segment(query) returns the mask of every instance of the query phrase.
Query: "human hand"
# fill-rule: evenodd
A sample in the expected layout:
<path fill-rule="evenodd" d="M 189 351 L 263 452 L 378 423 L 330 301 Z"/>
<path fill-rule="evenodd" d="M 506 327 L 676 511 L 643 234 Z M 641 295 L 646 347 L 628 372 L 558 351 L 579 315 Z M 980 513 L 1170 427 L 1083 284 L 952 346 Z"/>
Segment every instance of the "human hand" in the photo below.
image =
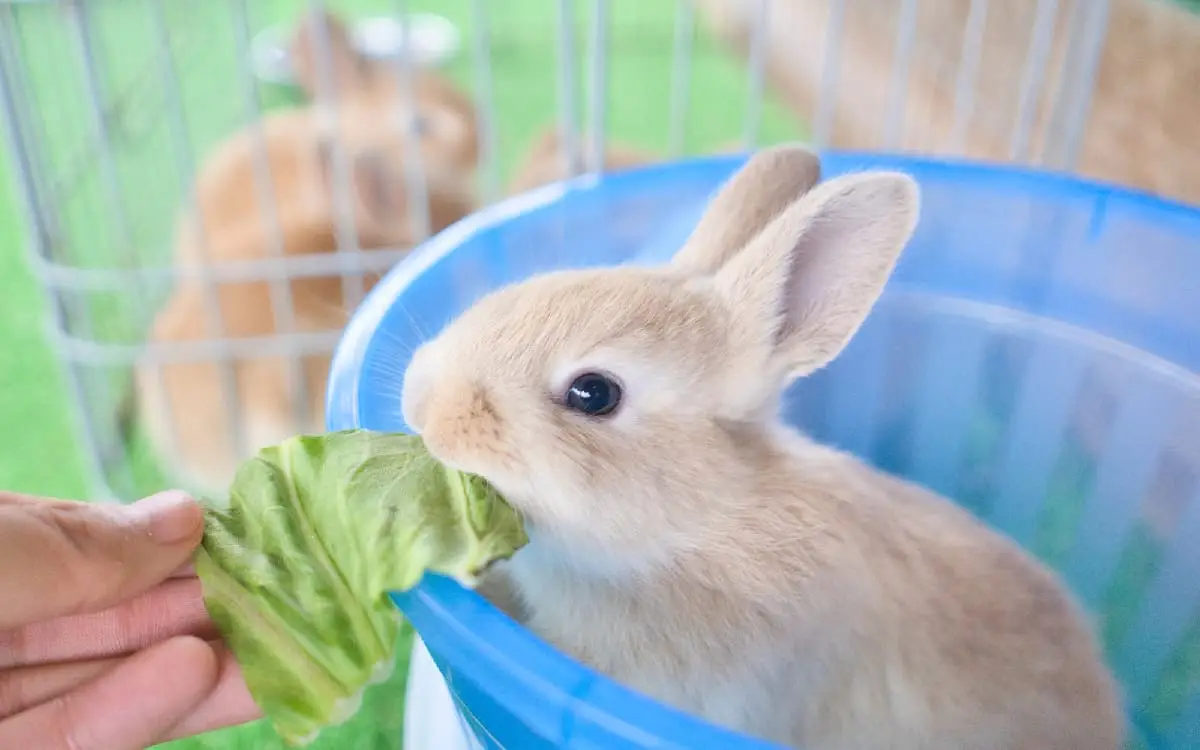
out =
<path fill-rule="evenodd" d="M 260 716 L 231 656 L 220 642 L 204 607 L 199 583 L 188 565 L 202 535 L 202 513 L 197 504 L 179 493 L 163 493 L 130 506 L 76 503 L 0 493 L 0 748 L 37 748 L 41 750 L 139 750 L 153 744 L 248 721 Z"/>

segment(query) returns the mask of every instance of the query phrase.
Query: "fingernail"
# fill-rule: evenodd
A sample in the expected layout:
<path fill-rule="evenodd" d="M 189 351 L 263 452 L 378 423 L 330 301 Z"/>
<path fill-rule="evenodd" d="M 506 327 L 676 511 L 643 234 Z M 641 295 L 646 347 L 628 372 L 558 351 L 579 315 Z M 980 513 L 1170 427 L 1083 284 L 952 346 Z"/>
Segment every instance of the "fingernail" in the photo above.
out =
<path fill-rule="evenodd" d="M 184 540 L 195 535 L 203 522 L 202 512 L 191 497 L 180 491 L 173 490 L 156 494 L 140 500 L 129 507 L 129 512 L 147 524 L 150 536 L 159 544 L 173 544 Z"/>

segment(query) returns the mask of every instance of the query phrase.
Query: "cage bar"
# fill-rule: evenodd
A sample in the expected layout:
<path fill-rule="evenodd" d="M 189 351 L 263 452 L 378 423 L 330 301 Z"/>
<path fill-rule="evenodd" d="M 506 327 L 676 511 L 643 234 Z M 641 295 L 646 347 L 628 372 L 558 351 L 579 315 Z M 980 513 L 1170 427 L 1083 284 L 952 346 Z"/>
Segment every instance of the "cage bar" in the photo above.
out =
<path fill-rule="evenodd" d="M 344 262 L 332 254 L 310 254 L 290 257 L 269 257 L 252 260 L 227 260 L 203 270 L 194 267 L 148 266 L 135 274 L 118 269 L 76 267 L 58 264 L 45 264 L 40 271 L 48 282 L 60 288 L 79 291 L 106 292 L 126 291 L 136 293 L 143 281 L 168 281 L 175 279 L 186 281 L 201 281 L 207 277 L 219 283 L 293 280 L 334 275 L 344 267 Z M 359 265 L 368 271 L 383 271 L 408 254 L 408 249 L 375 251 L 365 255 Z"/>
<path fill-rule="evenodd" d="M 429 201 L 421 144 L 421 136 L 418 130 L 422 102 L 416 101 L 412 55 L 408 53 L 413 44 L 411 16 L 409 12 L 408 0 L 396 0 L 397 12 L 401 20 L 401 49 L 405 51 L 396 58 L 400 96 L 397 110 L 392 113 L 395 126 L 402 129 L 405 142 L 405 159 L 404 170 L 408 201 L 409 219 L 413 228 L 416 242 L 422 241 L 431 235 L 431 221 Z M 357 298 L 352 305 L 357 306 Z"/>
<path fill-rule="evenodd" d="M 1022 78 L 1013 134 L 1010 149 L 1010 158 L 1020 162 L 1027 158 L 1030 140 L 1036 115 L 1038 99 L 1047 77 L 1046 66 L 1050 51 L 1058 8 L 1058 0 L 1038 0 L 1026 65 Z"/>
<path fill-rule="evenodd" d="M 250 30 L 246 0 L 231 0 L 236 54 L 242 80 L 243 120 L 253 141 L 255 193 L 263 212 L 263 219 L 270 228 L 267 252 L 269 257 L 280 259 L 285 257 L 284 240 L 276 206 L 274 185 L 269 164 L 267 160 L 266 141 L 259 104 L 259 91 L 250 61 Z M 290 283 L 273 279 L 269 285 L 269 298 L 277 326 L 286 334 L 295 330 L 294 309 Z M 233 448 L 236 455 L 246 455 L 244 426 L 239 417 L 242 410 L 240 395 L 235 388 L 229 421 Z M 288 371 L 296 395 L 293 408 L 299 412 L 306 408 L 300 403 L 305 383 L 305 375 L 297 357 L 290 357 Z"/>
<path fill-rule="evenodd" d="M 894 149 L 899 146 L 903 137 L 907 119 L 907 92 L 909 81 L 909 72 L 915 47 L 915 42 L 918 6 L 918 0 L 902 0 L 899 17 L 897 45 L 892 64 L 893 71 L 889 94 L 888 109 L 883 141 L 885 149 Z"/>
<path fill-rule="evenodd" d="M 971 0 L 966 20 L 958 70 L 956 76 L 955 84 L 953 128 L 950 135 L 949 146 L 952 153 L 961 153 L 964 147 L 968 131 L 974 114 L 976 102 L 975 94 L 984 35 L 987 24 L 989 8 L 989 0 Z"/>
<path fill-rule="evenodd" d="M 695 33 L 695 15 L 691 0 L 677 0 L 673 30 L 672 61 L 670 76 L 671 85 L 668 126 L 668 153 L 674 157 L 681 155 L 685 149 L 686 127 L 691 88 L 692 59 Z"/>
<path fill-rule="evenodd" d="M 576 84 L 577 78 L 577 49 L 575 41 L 575 20 L 572 0 L 558 0 L 559 56 L 559 131 L 567 177 L 576 177 L 582 170 L 582 162 L 578 139 L 578 124 Z"/>
<path fill-rule="evenodd" d="M 161 365 L 192 362 L 217 363 L 264 357 L 302 357 L 327 353 L 333 349 L 340 337 L 339 331 L 301 332 L 290 334 L 174 342 L 162 342 L 155 345 L 150 361 Z M 126 367 L 137 358 L 142 349 L 138 344 L 101 343 L 85 338 L 74 336 L 62 330 L 56 329 L 50 332 L 51 343 L 60 348 L 71 361 L 99 368 Z"/>
<path fill-rule="evenodd" d="M 88 112 L 88 123 L 99 152 L 98 165 L 102 192 L 117 236 L 109 238 L 117 246 L 113 255 L 124 258 L 124 268 L 134 272 L 144 261 L 122 196 L 122 190 L 114 156 L 113 139 L 105 115 L 106 94 L 102 80 L 99 58 L 96 53 L 91 8 L 81 0 L 75 0 L 66 6 L 77 65 L 83 85 Z M 123 442 L 115 435 L 116 421 L 112 440 L 100 439 L 96 449 L 106 473 L 111 470 L 116 472 L 126 486 L 133 485 L 131 467 Z M 115 413 L 114 405 L 119 402 L 114 383 L 103 372 L 85 371 L 82 375 L 82 391 L 87 394 L 91 388 L 100 403 L 84 404 L 101 412 Z M 97 335 L 90 307 L 91 299 L 79 306 L 82 313 L 77 320 L 93 336 Z M 98 436 L 105 434 L 107 425 L 97 417 L 91 422 Z M 139 295 L 127 301 L 140 309 L 143 297 Z M 111 331 L 98 334 L 114 335 Z"/>
<path fill-rule="evenodd" d="M 309 0 L 308 6 L 317 25 L 315 37 L 316 51 L 317 97 L 327 102 L 334 102 L 333 106 L 318 106 L 317 110 L 328 137 L 329 152 L 335 188 L 332 193 L 336 247 L 335 251 L 340 260 L 347 261 L 357 256 L 360 240 L 352 199 L 353 191 L 351 164 L 340 135 L 341 115 L 338 105 L 347 92 L 338 92 L 332 69 L 332 53 L 323 0 Z M 347 305 L 357 306 L 365 294 L 365 285 L 361 274 L 351 272 L 352 264 L 347 262 L 340 276 L 343 296 Z M 305 390 L 297 389 L 297 394 L 302 394 Z"/>
<path fill-rule="evenodd" d="M 28 236 L 23 244 L 25 253 L 35 274 L 47 264 L 51 240 L 38 205 L 37 194 L 37 181 L 30 156 L 34 151 L 22 137 L 20 113 L 23 105 L 17 102 L 9 76 L 18 69 L 11 57 L 19 50 L 16 41 L 16 22 L 10 7 L 0 6 L 0 129 L 8 154 L 17 199 Z M 65 350 L 55 347 L 60 371 L 68 391 L 68 413 L 77 433 L 82 439 L 78 443 L 89 483 L 101 499 L 114 499 L 106 477 L 98 439 L 99 432 L 87 405 L 79 363 L 70 358 Z M 45 283 L 44 312 L 50 333 L 67 330 L 66 310 L 60 291 Z"/>
<path fill-rule="evenodd" d="M 1112 0 L 1078 0 L 1069 31 L 1071 41 L 1067 64 L 1069 72 L 1063 77 L 1067 84 L 1057 100 L 1051 133 L 1052 137 L 1043 154 L 1043 162 L 1050 167 L 1061 169 L 1072 169 L 1078 162 L 1107 34 Z"/>
<path fill-rule="evenodd" d="M 591 28 L 592 33 L 588 72 L 589 112 L 587 170 L 598 173 L 603 172 L 605 167 L 605 155 L 607 100 L 608 93 L 607 85 L 608 25 L 609 21 L 608 0 L 593 0 Z"/>
<path fill-rule="evenodd" d="M 768 44 L 769 0 L 757 0 L 753 21 L 751 45 L 748 69 L 748 93 L 745 113 L 743 139 L 744 145 L 748 151 L 757 145 L 761 123 L 765 83 L 766 48 Z"/>
<path fill-rule="evenodd" d="M 840 72 L 840 50 L 845 22 L 846 0 L 830 0 L 828 25 L 824 41 L 825 45 L 817 106 L 813 126 L 812 141 L 817 148 L 824 148 L 830 143 L 836 118 L 838 85 Z"/>
<path fill-rule="evenodd" d="M 472 20 L 473 64 L 476 93 L 476 107 L 481 121 L 479 129 L 480 141 L 480 161 L 483 166 L 481 177 L 483 197 L 490 202 L 499 197 L 501 182 L 499 156 L 497 152 L 497 135 L 493 73 L 491 65 L 490 24 L 486 0 L 471 0 Z"/>
<path fill-rule="evenodd" d="M 26 45 L 17 23 L 12 5 L 0 3 L 0 11 L 6 26 L 5 35 L 0 42 L 8 52 L 4 61 L 4 69 L 9 71 L 9 86 L 15 127 L 19 129 L 20 141 L 26 148 L 20 158 L 28 167 L 27 173 L 29 197 L 39 217 L 41 225 L 47 239 L 45 260 L 51 260 L 55 250 L 48 238 L 61 236 L 57 202 L 60 196 L 55 184 L 52 166 L 46 163 L 44 137 L 47 130 L 43 115 L 25 84 L 31 78 L 23 59 Z"/>
<path fill-rule="evenodd" d="M 88 116 L 93 135 L 99 146 L 99 168 L 106 200 L 115 220 L 116 244 L 122 249 L 117 252 L 125 256 L 128 267 L 135 268 L 141 260 L 137 251 L 130 222 L 121 196 L 121 189 L 113 157 L 112 139 L 104 115 L 104 98 L 98 73 L 98 62 L 94 51 L 90 26 L 90 11 L 85 0 L 72 0 L 67 7 L 73 33 L 72 37 L 88 103 Z"/>
<path fill-rule="evenodd" d="M 150 11 L 158 38 L 157 61 L 161 71 L 163 88 L 166 99 L 167 123 L 179 186 L 180 195 L 184 197 L 190 216 L 195 217 L 195 229 L 198 234 L 201 261 L 197 269 L 203 296 L 208 336 L 221 340 L 225 329 L 217 287 L 209 271 L 212 260 L 210 256 L 207 229 L 202 218 L 194 187 L 195 162 L 191 147 L 192 141 L 182 100 L 180 96 L 180 80 L 171 47 L 170 33 L 163 0 L 150 0 Z M 233 366 L 226 356 L 218 365 L 222 401 L 227 405 L 227 418 L 232 426 L 236 416 L 228 405 L 236 403 L 237 395 Z M 176 416 L 171 411 L 170 399 L 164 399 L 163 407 L 167 412 L 166 422 L 171 426 L 171 445 L 180 446 Z M 164 369 L 159 362 L 151 362 L 160 388 L 165 392 L 167 387 Z"/>

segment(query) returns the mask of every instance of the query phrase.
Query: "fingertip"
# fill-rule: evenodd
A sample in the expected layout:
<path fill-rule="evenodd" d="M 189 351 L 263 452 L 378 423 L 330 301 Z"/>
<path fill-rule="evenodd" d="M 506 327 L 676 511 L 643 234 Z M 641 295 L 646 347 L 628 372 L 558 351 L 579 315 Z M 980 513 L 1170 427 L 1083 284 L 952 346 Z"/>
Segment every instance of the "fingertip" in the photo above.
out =
<path fill-rule="evenodd" d="M 198 542 L 203 532 L 203 512 L 196 500 L 186 493 L 179 490 L 169 490 L 145 498 L 128 507 L 128 513 L 138 521 L 145 524 L 152 539 L 159 544 L 168 545 L 180 544 L 186 541 Z"/>
<path fill-rule="evenodd" d="M 74 502 L 33 502 L 15 509 L 0 504 L 0 511 L 5 513 L 6 544 L 0 563 L 13 567 L 24 566 L 29 572 L 10 581 L 4 592 L 5 605 L 0 612 L 0 630 L 72 615 L 100 611 L 146 592 L 192 561 L 203 536 L 204 516 L 202 507 L 182 493 L 166 493 L 166 500 L 152 498 L 131 506 Z"/>

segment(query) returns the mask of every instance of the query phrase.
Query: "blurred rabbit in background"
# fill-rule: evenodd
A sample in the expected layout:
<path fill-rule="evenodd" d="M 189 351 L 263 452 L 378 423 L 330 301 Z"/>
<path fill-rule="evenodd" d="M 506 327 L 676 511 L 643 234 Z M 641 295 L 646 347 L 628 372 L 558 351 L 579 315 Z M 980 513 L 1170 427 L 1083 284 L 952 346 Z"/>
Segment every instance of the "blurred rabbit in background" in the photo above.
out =
<path fill-rule="evenodd" d="M 396 64 L 364 58 L 353 48 L 347 28 L 330 14 L 311 13 L 302 20 L 291 41 L 290 51 L 297 82 L 309 98 L 309 104 L 268 114 L 255 126 L 235 134 L 209 154 L 195 185 L 198 214 L 182 217 L 176 236 L 177 259 L 185 268 L 271 259 L 277 252 L 290 257 L 336 252 L 339 208 L 334 192 L 342 187 L 336 164 L 336 148 L 342 153 L 358 246 L 366 250 L 410 248 L 424 237 L 411 221 L 406 129 L 413 127 L 419 140 L 420 173 L 428 199 L 429 231 L 436 232 L 471 212 L 476 204 L 473 185 L 478 158 L 476 113 L 470 99 L 434 72 L 413 70 L 413 108 L 407 105 Z M 244 455 L 297 433 L 322 430 L 329 354 L 323 352 L 302 357 L 303 383 L 294 382 L 285 356 L 262 356 L 233 361 L 237 417 L 243 429 L 245 452 L 236 451 L 217 360 L 174 362 L 158 367 L 146 358 L 135 371 L 136 410 L 149 437 L 179 480 L 196 490 L 221 493 Z M 288 273 L 294 331 L 309 333 L 341 330 L 355 301 L 343 299 L 343 277 L 335 269 L 326 275 L 299 277 Z M 257 280 L 218 283 L 216 294 L 224 338 L 272 337 L 286 325 L 275 318 L 270 283 Z M 180 282 L 152 325 L 150 343 L 176 343 L 218 338 L 208 315 L 205 286 L 193 276 Z M 270 175 L 270 201 L 260 195 L 255 162 L 264 151 Z M 360 277 L 368 290 L 383 272 L 377 269 Z M 318 75 L 327 61 L 328 81 Z M 317 43 L 327 33 L 326 50 Z"/>
<path fill-rule="evenodd" d="M 932 152 L 960 152 L 977 159 L 1007 160 L 1012 156 L 1022 84 L 1029 61 L 1038 0 L 1012 0 L 988 4 L 979 45 L 967 45 L 978 60 L 973 80 L 974 102 L 966 122 L 957 123 L 956 78 L 963 65 L 972 0 L 923 0 L 914 6 L 912 53 L 903 94 L 904 115 L 899 128 L 888 130 L 902 4 L 894 0 L 839 0 L 844 13 L 836 57 L 837 75 L 827 136 L 835 148 L 893 148 Z M 1077 168 L 1087 176 L 1128 185 L 1178 200 L 1200 203 L 1200 147 L 1196 132 L 1200 107 L 1200 16 L 1166 0 L 1112 0 Z M 826 67 L 832 0 L 767 0 L 767 74 L 785 102 L 806 122 L 816 122 Z M 1036 154 L 1055 127 L 1052 104 L 1075 93 L 1062 79 L 1071 15 L 1091 0 L 1064 0 L 1055 4 L 1054 26 L 1041 75 L 1033 82 L 1036 96 L 1025 151 Z M 759 4 L 751 0 L 696 0 L 709 26 L 721 37 L 744 52 L 749 48 Z"/>

